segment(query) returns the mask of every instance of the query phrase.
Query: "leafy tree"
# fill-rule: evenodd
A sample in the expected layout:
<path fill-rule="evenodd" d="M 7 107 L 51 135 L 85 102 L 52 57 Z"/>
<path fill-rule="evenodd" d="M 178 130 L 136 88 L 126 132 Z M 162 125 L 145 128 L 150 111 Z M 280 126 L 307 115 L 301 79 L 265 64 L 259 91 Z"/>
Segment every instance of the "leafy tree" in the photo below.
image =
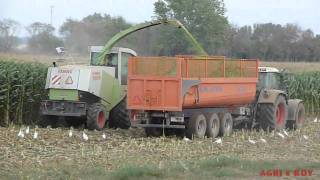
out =
<path fill-rule="evenodd" d="M 18 22 L 11 19 L 5 19 L 1 21 L 0 22 L 0 51 L 6 51 L 4 52 L 11 50 L 15 42 L 16 37 L 15 36 L 16 33 L 20 27 L 20 25 Z"/>
<path fill-rule="evenodd" d="M 154 3 L 155 9 L 156 18 L 161 19 L 170 18 L 174 18 L 178 20 L 185 25 L 188 30 L 193 34 L 200 43 L 206 50 L 207 52 L 212 54 L 216 52 L 218 48 L 222 47 L 224 43 L 224 32 L 228 26 L 228 22 L 225 16 L 225 11 L 224 2 L 221 0 L 160 0 Z M 173 55 L 181 53 L 192 52 L 192 47 L 183 34 L 176 29 L 166 29 L 161 32 L 162 36 L 159 40 L 160 44 L 163 44 L 161 48 L 161 53 Z"/>
<path fill-rule="evenodd" d="M 51 53 L 55 52 L 55 48 L 62 45 L 63 43 L 59 38 L 54 35 L 54 32 L 55 28 L 48 24 L 37 22 L 36 22 L 31 24 L 31 25 L 27 27 L 27 30 L 31 36 L 28 42 L 28 46 L 29 48 L 32 52 L 45 53 Z"/>

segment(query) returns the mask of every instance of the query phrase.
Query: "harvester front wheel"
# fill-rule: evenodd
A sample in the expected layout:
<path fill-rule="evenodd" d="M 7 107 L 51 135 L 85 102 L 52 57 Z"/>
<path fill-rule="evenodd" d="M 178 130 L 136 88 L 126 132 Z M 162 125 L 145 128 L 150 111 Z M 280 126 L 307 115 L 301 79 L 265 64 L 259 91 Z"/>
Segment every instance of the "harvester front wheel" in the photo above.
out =
<path fill-rule="evenodd" d="M 258 113 L 257 112 L 258 118 L 258 120 L 261 128 L 265 130 L 272 130 L 277 129 L 275 130 L 280 130 L 284 129 L 286 124 L 288 112 L 288 108 L 285 97 L 283 95 L 279 95 L 277 98 L 275 103 L 273 103 L 259 104 Z"/>
<path fill-rule="evenodd" d="M 231 114 L 229 113 L 224 113 L 220 114 L 220 122 L 219 135 L 222 136 L 227 136 L 231 135 L 231 134 L 233 130 L 233 119 Z"/>
<path fill-rule="evenodd" d="M 119 128 L 117 127 L 124 129 L 128 129 L 131 125 L 130 119 L 129 116 L 129 111 L 127 110 L 126 103 L 127 98 L 124 98 L 121 102 L 112 109 L 110 113 L 109 124 L 110 127 L 113 128 Z"/>
<path fill-rule="evenodd" d="M 188 122 L 186 132 L 186 136 L 189 138 L 203 138 L 205 135 L 207 127 L 206 118 L 203 114 L 199 113 L 200 114 L 195 114 L 192 116 L 191 117 Z"/>
<path fill-rule="evenodd" d="M 93 130 L 102 130 L 104 127 L 106 120 L 106 112 L 105 108 L 102 104 L 98 103 L 93 103 L 95 104 L 91 104 L 88 108 L 87 115 L 87 119 L 86 124 L 88 129 Z"/>
<path fill-rule="evenodd" d="M 218 115 L 215 113 L 208 113 L 210 114 L 206 114 L 207 125 L 206 134 L 207 137 L 213 137 L 213 138 L 217 136 L 219 132 L 220 122 Z"/>

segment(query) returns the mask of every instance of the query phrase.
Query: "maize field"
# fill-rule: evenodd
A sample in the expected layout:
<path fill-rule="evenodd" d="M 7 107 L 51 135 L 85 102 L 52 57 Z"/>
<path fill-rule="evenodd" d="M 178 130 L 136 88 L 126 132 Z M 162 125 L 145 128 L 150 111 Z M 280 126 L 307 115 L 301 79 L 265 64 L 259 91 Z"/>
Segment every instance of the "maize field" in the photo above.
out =
<path fill-rule="evenodd" d="M 314 72 L 308 72 L 296 74 L 295 73 L 288 83 L 289 93 L 290 98 L 298 98 L 304 100 L 305 108 L 306 106 L 306 111 L 308 114 L 312 114 L 319 115 L 320 105 L 320 74 L 319 70 Z"/>
<path fill-rule="evenodd" d="M 11 124 L 32 124 L 38 119 L 38 115 L 39 103 L 41 99 L 45 94 L 44 86 L 46 79 L 47 66 L 39 63 L 18 63 L 7 61 L 0 61 L 0 125 L 7 126 Z"/>

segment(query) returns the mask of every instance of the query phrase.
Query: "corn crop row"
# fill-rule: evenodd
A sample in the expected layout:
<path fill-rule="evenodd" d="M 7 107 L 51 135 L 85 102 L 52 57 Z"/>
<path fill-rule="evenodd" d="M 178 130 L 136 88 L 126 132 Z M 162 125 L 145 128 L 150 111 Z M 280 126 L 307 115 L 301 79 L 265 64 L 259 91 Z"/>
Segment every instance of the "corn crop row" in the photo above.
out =
<path fill-rule="evenodd" d="M 306 109 L 307 113 L 312 114 L 319 114 L 320 108 L 320 72 L 318 71 L 316 72 L 308 72 L 294 75 L 292 79 L 291 77 L 288 86 L 289 84 L 289 92 L 290 98 L 294 98 L 303 99 Z"/>
<path fill-rule="evenodd" d="M 41 99 L 45 95 L 44 84 L 45 86 L 47 68 L 46 66 L 38 63 L 17 63 L 6 61 L 0 61 L 0 125 L 6 126 L 12 123 L 17 124 L 30 124 L 34 123 L 37 119 L 38 115 L 39 103 Z"/>

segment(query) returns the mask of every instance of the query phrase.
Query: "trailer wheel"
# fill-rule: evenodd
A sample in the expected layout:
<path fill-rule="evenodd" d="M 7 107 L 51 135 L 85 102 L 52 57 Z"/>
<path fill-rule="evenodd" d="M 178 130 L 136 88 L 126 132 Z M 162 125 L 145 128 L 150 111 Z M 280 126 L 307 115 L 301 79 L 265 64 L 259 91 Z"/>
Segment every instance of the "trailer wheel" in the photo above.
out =
<path fill-rule="evenodd" d="M 206 117 L 202 114 L 194 114 L 189 120 L 187 126 L 186 132 L 186 136 L 189 138 L 195 137 L 196 138 L 203 138 L 205 135 L 207 127 L 206 121 Z"/>
<path fill-rule="evenodd" d="M 120 103 L 113 108 L 110 113 L 109 123 L 109 127 L 112 128 L 119 128 L 117 127 L 124 129 L 128 129 L 131 125 L 130 119 L 129 116 L 129 110 L 128 112 L 126 102 L 127 98 L 125 97 L 124 99 L 120 101 Z"/>
<path fill-rule="evenodd" d="M 267 130 L 267 129 L 272 130 L 274 129 L 279 130 L 284 129 L 286 124 L 287 119 L 288 109 L 285 98 L 283 95 L 279 95 L 275 103 L 261 104 L 259 104 L 258 113 L 258 120 L 260 125 L 262 129 Z"/>
<path fill-rule="evenodd" d="M 145 127 L 145 132 L 148 137 L 160 137 L 163 133 L 162 128 L 148 127 L 146 129 Z"/>
<path fill-rule="evenodd" d="M 231 114 L 229 113 L 225 113 L 220 115 L 221 119 L 220 117 L 220 122 L 219 135 L 222 136 L 227 136 L 231 135 L 231 134 L 233 130 L 233 119 Z"/>
<path fill-rule="evenodd" d="M 207 125 L 206 132 L 206 136 L 209 137 L 213 137 L 213 138 L 217 136 L 219 134 L 220 122 L 218 115 L 215 113 L 208 113 L 210 114 L 206 114 L 206 121 L 207 119 L 206 123 Z"/>
<path fill-rule="evenodd" d="M 86 124 L 88 129 L 93 130 L 102 130 L 104 127 L 106 120 L 106 112 L 105 108 L 102 104 L 98 103 L 93 103 L 95 104 L 92 104 L 88 107 L 87 118 Z"/>

